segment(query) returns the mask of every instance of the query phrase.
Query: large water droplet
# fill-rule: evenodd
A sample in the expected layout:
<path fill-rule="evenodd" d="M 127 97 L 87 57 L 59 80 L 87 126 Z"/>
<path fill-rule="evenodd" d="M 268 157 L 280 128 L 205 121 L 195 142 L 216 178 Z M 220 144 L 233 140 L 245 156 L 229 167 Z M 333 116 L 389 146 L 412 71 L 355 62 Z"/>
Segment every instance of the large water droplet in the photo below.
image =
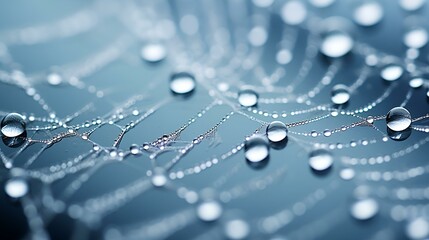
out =
<path fill-rule="evenodd" d="M 247 238 L 250 232 L 250 228 L 247 222 L 241 219 L 234 219 L 226 222 L 224 228 L 225 234 L 228 239 L 238 240 Z"/>
<path fill-rule="evenodd" d="M 254 90 L 248 89 L 243 89 L 238 92 L 238 101 L 240 104 L 241 105 L 245 107 L 251 107 L 257 105 L 259 96 Z"/>
<path fill-rule="evenodd" d="M 423 85 L 425 81 L 423 78 L 417 77 L 416 78 L 412 78 L 409 82 L 409 86 L 416 89 L 416 88 L 420 88 L 422 85 L 423 87 Z"/>
<path fill-rule="evenodd" d="M 386 118 L 387 127 L 391 130 L 394 131 L 402 131 L 410 127 L 412 121 L 410 112 L 406 109 L 402 107 L 395 107 L 390 110 L 387 115 Z"/>
<path fill-rule="evenodd" d="M 197 208 L 197 216 L 203 221 L 211 222 L 216 220 L 221 216 L 223 211 L 222 207 L 218 202 L 213 200 L 209 200 L 209 201 L 202 202 Z"/>
<path fill-rule="evenodd" d="M 406 232 L 407 236 L 411 239 L 426 239 L 429 235 L 429 223 L 425 218 L 421 218 L 421 217 L 413 220 L 408 224 L 406 228 Z"/>
<path fill-rule="evenodd" d="M 347 103 L 348 102 L 350 98 L 350 94 L 349 89 L 348 87 L 342 84 L 337 84 L 332 88 L 331 95 L 331 99 L 334 104 L 338 104 L 338 105 Z"/>
<path fill-rule="evenodd" d="M 429 38 L 428 33 L 425 29 L 421 28 L 416 28 L 411 30 L 406 33 L 405 34 L 403 39 L 404 43 L 407 47 L 412 48 L 418 49 L 424 47 L 427 43 Z"/>
<path fill-rule="evenodd" d="M 309 156 L 309 164 L 312 169 L 316 171 L 323 171 L 328 169 L 332 166 L 333 162 L 333 158 L 331 154 L 331 153 L 324 149 L 316 149 L 311 152 Z"/>
<path fill-rule="evenodd" d="M 25 179 L 18 177 L 13 177 L 6 182 L 5 187 L 5 191 L 8 196 L 12 198 L 20 198 L 26 195 L 27 194 L 29 189 L 28 184 L 25 180 Z"/>
<path fill-rule="evenodd" d="M 158 62 L 164 59 L 165 58 L 167 53 L 165 48 L 164 45 L 156 43 L 151 43 L 153 44 L 148 44 L 142 47 L 141 52 L 141 56 L 145 61 L 155 63 L 153 62 Z"/>
<path fill-rule="evenodd" d="M 366 199 L 360 200 L 354 203 L 351 207 L 350 212 L 353 217 L 358 220 L 367 220 L 373 217 L 378 213 L 379 207 L 377 202 L 373 199 L 369 198 L 370 199 Z"/>
<path fill-rule="evenodd" d="M 326 56 L 334 58 L 342 57 L 343 56 L 350 52 L 353 47 L 354 43 L 354 41 L 347 33 L 339 31 L 334 31 L 329 33 L 323 38 L 320 49 L 320 51 Z"/>
<path fill-rule="evenodd" d="M 1 133 L 6 137 L 17 137 L 24 133 L 26 124 L 23 116 L 17 113 L 10 113 L 4 117 L 1 123 Z"/>
<path fill-rule="evenodd" d="M 268 142 L 264 136 L 260 135 L 252 135 L 245 143 L 245 156 L 248 161 L 255 163 L 260 162 L 268 158 L 269 154 L 269 147 Z"/>
<path fill-rule="evenodd" d="M 387 81 L 393 81 L 397 80 L 401 77 L 403 73 L 403 69 L 401 66 L 393 64 L 387 66 L 382 69 L 380 74 L 383 79 Z"/>
<path fill-rule="evenodd" d="M 288 130 L 286 126 L 283 122 L 277 121 L 273 121 L 268 125 L 266 130 L 267 138 L 272 142 L 279 142 L 284 140 L 287 136 Z"/>
<path fill-rule="evenodd" d="M 194 90 L 196 86 L 196 82 L 194 76 L 191 74 L 187 72 L 180 72 L 172 75 L 170 81 L 170 88 L 173 93 L 178 94 L 188 94 Z"/>
<path fill-rule="evenodd" d="M 366 2 L 355 9 L 354 14 L 354 18 L 355 22 L 362 26 L 366 26 L 366 27 L 375 25 L 376 24 L 382 19 L 383 15 L 383 9 L 379 3 L 375 2 Z"/>
<path fill-rule="evenodd" d="M 281 10 L 281 16 L 284 22 L 290 25 L 297 25 L 301 23 L 306 19 L 307 15 L 307 10 L 305 6 L 302 2 L 295 0 L 291 0 L 293 1 L 289 1 L 284 4 Z"/>
<path fill-rule="evenodd" d="M 414 11 L 422 7 L 426 1 L 427 0 L 400 0 L 399 3 L 401 7 L 405 10 L 410 11 Z"/>

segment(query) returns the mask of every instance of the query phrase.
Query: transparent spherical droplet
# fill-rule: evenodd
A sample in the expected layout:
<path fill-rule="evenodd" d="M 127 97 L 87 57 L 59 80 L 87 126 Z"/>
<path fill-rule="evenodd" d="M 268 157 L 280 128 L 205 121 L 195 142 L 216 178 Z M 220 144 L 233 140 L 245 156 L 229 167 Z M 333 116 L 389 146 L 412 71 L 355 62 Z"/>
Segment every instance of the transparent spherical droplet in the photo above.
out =
<path fill-rule="evenodd" d="M 368 198 L 370 199 L 366 199 L 360 200 L 352 204 L 350 211 L 351 214 L 355 219 L 360 220 L 366 220 L 370 219 L 376 215 L 378 213 L 379 209 L 378 203 L 373 199 Z"/>
<path fill-rule="evenodd" d="M 276 61 L 280 64 L 284 65 L 289 63 L 292 59 L 292 54 L 290 50 L 286 49 L 283 49 L 278 52 L 277 51 L 276 57 Z"/>
<path fill-rule="evenodd" d="M 247 238 L 250 232 L 250 228 L 247 222 L 241 219 L 234 219 L 226 222 L 224 228 L 225 234 L 228 239 L 236 240 L 243 239 Z"/>
<path fill-rule="evenodd" d="M 238 101 L 240 104 L 241 105 L 245 107 L 251 107 L 257 105 L 259 96 L 254 90 L 248 89 L 243 89 L 238 92 Z"/>
<path fill-rule="evenodd" d="M 419 9 L 425 4 L 426 0 L 400 0 L 399 3 L 401 7 L 405 10 L 410 11 L 414 11 Z"/>
<path fill-rule="evenodd" d="M 349 89 L 348 87 L 342 84 L 338 84 L 334 86 L 331 91 L 331 100 L 334 104 L 338 104 L 338 105 L 347 103 L 348 102 L 350 98 L 350 94 Z"/>
<path fill-rule="evenodd" d="M 153 172 L 153 174 L 151 180 L 152 184 L 156 187 L 164 187 L 168 180 L 166 174 L 165 175 L 165 170 L 161 168 L 155 168 Z"/>
<path fill-rule="evenodd" d="M 245 156 L 248 161 L 253 162 L 259 162 L 265 160 L 269 155 L 269 147 L 268 142 L 264 136 L 260 135 L 252 135 L 245 143 Z"/>
<path fill-rule="evenodd" d="M 24 196 L 28 193 L 29 188 L 28 184 L 25 180 L 25 179 L 17 177 L 16 177 L 9 179 L 5 184 L 5 191 L 8 196 L 12 198 L 20 198 Z"/>
<path fill-rule="evenodd" d="M 150 43 L 152 44 L 148 44 L 142 47 L 141 51 L 141 55 L 142 59 L 148 62 L 158 62 L 162 60 L 166 57 L 167 53 L 166 49 L 165 49 L 164 45 L 157 43 Z"/>
<path fill-rule="evenodd" d="M 3 119 L 1 123 L 1 133 L 6 137 L 12 138 L 13 137 L 17 137 L 21 135 L 25 132 L 25 128 L 26 124 L 23 116 L 17 113 L 8 113 Z"/>
<path fill-rule="evenodd" d="M 137 155 L 141 153 L 140 148 L 137 144 L 132 144 L 130 147 L 130 153 L 133 155 Z"/>
<path fill-rule="evenodd" d="M 198 205 L 197 210 L 197 216 L 203 221 L 210 222 L 219 219 L 222 214 L 223 210 L 221 205 L 216 201 L 211 200 L 209 201 L 205 201 Z"/>
<path fill-rule="evenodd" d="M 335 1 L 336 0 L 310 0 L 310 3 L 314 6 L 320 8 L 328 7 L 328 6 L 332 5 Z"/>
<path fill-rule="evenodd" d="M 287 136 L 288 130 L 286 126 L 283 122 L 277 121 L 273 121 L 268 125 L 266 130 L 267 138 L 272 142 L 279 142 L 284 140 Z"/>
<path fill-rule="evenodd" d="M 291 0 L 293 1 L 289 1 L 284 4 L 281 10 L 281 16 L 284 22 L 290 25 L 297 25 L 301 23 L 306 19 L 307 15 L 307 10 L 305 6 L 302 2 L 295 0 Z"/>
<path fill-rule="evenodd" d="M 268 38 L 268 36 L 267 32 L 264 27 L 259 26 L 255 26 L 257 27 L 252 28 L 248 35 L 248 39 L 251 45 L 257 47 L 261 46 L 265 44 Z"/>
<path fill-rule="evenodd" d="M 172 75 L 170 81 L 170 88 L 173 93 L 178 94 L 187 94 L 191 92 L 195 89 L 196 85 L 195 77 L 191 74 L 186 72 L 180 72 Z"/>
<path fill-rule="evenodd" d="M 394 131 L 402 131 L 410 127 L 412 121 L 410 112 L 406 109 L 402 107 L 395 107 L 390 110 L 387 115 L 386 118 L 387 127 L 391 130 Z"/>
<path fill-rule="evenodd" d="M 55 86 L 61 84 L 62 82 L 62 78 L 59 74 L 55 73 L 52 73 L 47 76 L 47 82 L 51 85 Z"/>
<path fill-rule="evenodd" d="M 383 79 L 387 81 L 394 81 L 399 79 L 402 75 L 404 70 L 401 66 L 392 64 L 387 66 L 382 69 L 380 74 Z"/>
<path fill-rule="evenodd" d="M 323 38 L 320 49 L 321 53 L 329 57 L 336 58 L 341 57 L 345 55 L 350 52 L 353 47 L 354 43 L 354 40 L 346 33 L 338 31 L 334 31 L 330 33 L 329 33 Z"/>
<path fill-rule="evenodd" d="M 332 135 L 332 131 L 328 129 L 327 129 L 323 131 L 323 135 L 326 137 L 330 137 Z"/>
<path fill-rule="evenodd" d="M 406 228 L 406 232 L 407 236 L 411 239 L 427 239 L 429 236 L 429 223 L 427 219 L 421 217 L 419 218 L 414 219 L 410 222 L 409 222 Z"/>
<path fill-rule="evenodd" d="M 366 27 L 375 25 L 376 24 L 382 19 L 384 12 L 383 14 L 383 9 L 379 3 L 375 2 L 366 2 L 355 9 L 354 14 L 354 19 L 356 23 L 362 26 L 366 26 Z"/>
<path fill-rule="evenodd" d="M 316 149 L 311 152 L 309 156 L 309 164 L 312 169 L 316 171 L 323 171 L 328 169 L 332 166 L 333 162 L 333 158 L 330 152 L 324 149 Z"/>
<path fill-rule="evenodd" d="M 417 49 L 424 47 L 428 42 L 429 38 L 427 30 L 426 30 L 422 28 L 416 28 L 411 30 L 406 33 L 405 34 L 403 38 L 404 43 L 407 47 Z"/>
<path fill-rule="evenodd" d="M 349 168 L 345 168 L 340 171 L 340 177 L 344 180 L 349 180 L 353 179 L 355 175 L 355 171 L 353 169 Z"/>
<path fill-rule="evenodd" d="M 416 78 L 412 78 L 409 82 L 409 86 L 416 89 L 416 88 L 420 88 L 422 85 L 423 87 L 423 85 L 425 81 L 423 78 L 417 77 Z"/>

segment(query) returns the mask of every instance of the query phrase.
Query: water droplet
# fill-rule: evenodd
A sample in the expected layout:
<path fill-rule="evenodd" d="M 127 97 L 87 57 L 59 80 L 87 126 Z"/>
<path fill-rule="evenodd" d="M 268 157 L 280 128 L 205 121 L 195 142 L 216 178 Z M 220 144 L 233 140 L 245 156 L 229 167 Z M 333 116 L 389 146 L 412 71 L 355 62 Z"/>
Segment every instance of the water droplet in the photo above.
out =
<path fill-rule="evenodd" d="M 133 155 L 137 155 L 141 153 L 140 148 L 137 144 L 132 144 L 130 147 L 130 153 Z"/>
<path fill-rule="evenodd" d="M 326 56 L 334 58 L 342 57 L 343 56 L 350 52 L 353 47 L 354 43 L 354 40 L 347 33 L 339 31 L 333 31 L 324 36 L 324 37 L 321 44 L 320 51 Z"/>
<path fill-rule="evenodd" d="M 349 168 L 345 168 L 340 171 L 340 177 L 344 180 L 349 180 L 353 179 L 355 175 L 355 171 L 353 169 Z"/>
<path fill-rule="evenodd" d="M 167 53 L 166 49 L 165 49 L 164 45 L 157 43 L 150 43 L 152 44 L 148 44 L 142 47 L 141 52 L 141 56 L 145 61 L 150 62 L 152 63 L 161 61 L 162 60 L 166 57 Z"/>
<path fill-rule="evenodd" d="M 240 90 L 238 94 L 238 101 L 240 104 L 241 105 L 245 107 L 251 107 L 257 105 L 259 96 L 254 90 L 248 89 L 242 89 L 244 90 Z"/>
<path fill-rule="evenodd" d="M 426 239 L 429 235 L 429 222 L 425 219 L 420 217 L 420 218 L 413 219 L 407 226 L 406 228 L 406 232 L 407 236 L 411 239 Z"/>
<path fill-rule="evenodd" d="M 47 82 L 51 85 L 55 86 L 61 84 L 62 82 L 62 78 L 59 74 L 55 73 L 52 73 L 47 76 Z"/>
<path fill-rule="evenodd" d="M 401 66 L 393 64 L 392 64 L 383 68 L 380 74 L 383 79 L 387 81 L 394 81 L 399 79 L 402 75 L 404 70 L 403 69 Z"/>
<path fill-rule="evenodd" d="M 203 221 L 209 222 L 217 220 L 222 214 L 223 210 L 221 205 L 216 201 L 212 200 L 207 201 L 203 202 L 197 206 L 197 216 Z"/>
<path fill-rule="evenodd" d="M 264 160 L 268 158 L 269 154 L 269 147 L 268 142 L 264 136 L 260 135 L 252 135 L 245 143 L 245 156 L 247 160 L 254 163 L 263 161 Z"/>
<path fill-rule="evenodd" d="M 248 35 L 248 39 L 251 45 L 257 47 L 261 46 L 265 44 L 268 38 L 268 36 L 267 31 L 262 27 L 259 26 L 252 28 Z"/>
<path fill-rule="evenodd" d="M 407 47 L 417 49 L 421 48 L 427 44 L 429 38 L 428 33 L 425 29 L 421 28 L 416 28 L 411 30 L 406 33 L 405 34 L 403 38 L 404 43 Z"/>
<path fill-rule="evenodd" d="M 248 237 L 250 230 L 250 228 L 247 222 L 241 219 L 234 219 L 227 222 L 226 221 L 224 228 L 225 234 L 228 239 L 238 240 L 240 239 L 244 239 Z"/>
<path fill-rule="evenodd" d="M 383 9 L 379 3 L 375 2 L 366 2 L 355 9 L 354 14 L 354 18 L 355 22 L 362 26 L 366 26 L 366 27 L 375 25 L 376 24 L 382 19 L 383 15 Z"/>
<path fill-rule="evenodd" d="M 402 107 L 395 107 L 390 110 L 387 115 L 386 118 L 387 127 L 391 130 L 394 131 L 402 131 L 410 127 L 412 121 L 410 112 L 406 109 Z"/>
<path fill-rule="evenodd" d="M 348 102 L 350 98 L 350 94 L 349 89 L 348 87 L 342 84 L 337 84 L 332 88 L 331 95 L 331 101 L 335 104 L 339 105 L 344 104 Z"/>
<path fill-rule="evenodd" d="M 378 204 L 374 199 L 368 198 L 370 199 L 366 199 L 360 200 L 356 202 L 352 205 L 350 210 L 351 214 L 355 219 L 360 220 L 366 220 L 370 219 L 375 216 L 378 212 L 379 208 Z"/>
<path fill-rule="evenodd" d="M 176 73 L 171 76 L 170 84 L 170 88 L 173 93 L 178 94 L 188 94 L 192 92 L 195 88 L 196 86 L 196 82 L 194 77 L 192 74 L 185 72 L 178 72 L 180 73 Z"/>
<path fill-rule="evenodd" d="M 17 113 L 8 113 L 3 119 L 1 123 L 1 133 L 6 137 L 12 138 L 13 137 L 17 137 L 21 135 L 25 132 L 25 128 L 26 124 L 23 116 Z"/>
<path fill-rule="evenodd" d="M 328 6 L 332 5 L 335 1 L 336 0 L 310 0 L 310 3 L 314 6 L 320 8 L 328 7 Z"/>
<path fill-rule="evenodd" d="M 288 130 L 286 126 L 283 122 L 277 121 L 273 121 L 268 125 L 266 130 L 267 138 L 272 142 L 279 142 L 284 140 L 287 136 Z"/>
<path fill-rule="evenodd" d="M 399 3 L 401 7 L 405 10 L 409 11 L 413 11 L 417 10 L 423 6 L 425 4 L 426 0 L 400 0 Z"/>
<path fill-rule="evenodd" d="M 28 193 L 29 188 L 28 183 L 22 178 L 18 177 L 14 177 L 10 179 L 5 183 L 5 191 L 8 196 L 12 198 L 20 198 L 24 196 Z"/>
<path fill-rule="evenodd" d="M 290 25 L 297 25 L 301 23 L 306 19 L 307 15 L 307 10 L 305 6 L 302 2 L 296 0 L 292 0 L 287 2 L 283 5 L 283 6 L 281 10 L 281 16 L 284 22 Z"/>
<path fill-rule="evenodd" d="M 417 77 L 416 78 L 412 78 L 409 82 L 409 86 L 416 89 L 416 88 L 420 88 L 422 85 L 423 87 L 423 85 L 425 81 L 423 78 Z"/>
<path fill-rule="evenodd" d="M 284 65 L 289 63 L 292 59 L 293 57 L 291 51 L 287 49 L 281 49 L 281 50 L 277 52 L 276 57 L 276 61 L 280 64 Z"/>
<path fill-rule="evenodd" d="M 374 117 L 372 116 L 368 116 L 366 119 L 367 123 L 369 124 L 373 124 L 374 122 Z"/>
<path fill-rule="evenodd" d="M 309 156 L 309 164 L 312 169 L 316 171 L 324 171 L 328 169 L 332 166 L 333 162 L 333 158 L 331 154 L 331 153 L 324 149 L 316 149 L 311 152 Z"/>
<path fill-rule="evenodd" d="M 313 131 L 315 130 L 311 131 L 310 135 L 313 137 L 317 137 L 318 135 L 317 131 Z"/>
<path fill-rule="evenodd" d="M 326 137 L 330 137 L 332 135 L 332 131 L 328 129 L 326 129 L 325 131 L 324 129 L 323 135 Z"/>
<path fill-rule="evenodd" d="M 387 134 L 392 140 L 399 141 L 403 141 L 410 137 L 411 133 L 412 133 L 412 129 L 410 128 L 404 129 L 406 130 L 398 131 L 394 131 L 388 128 L 387 129 Z"/>
<path fill-rule="evenodd" d="M 165 175 L 165 170 L 161 168 L 155 168 L 153 172 L 152 178 L 151 180 L 152 184 L 156 187 L 162 187 L 166 184 L 168 180 L 166 174 Z"/>

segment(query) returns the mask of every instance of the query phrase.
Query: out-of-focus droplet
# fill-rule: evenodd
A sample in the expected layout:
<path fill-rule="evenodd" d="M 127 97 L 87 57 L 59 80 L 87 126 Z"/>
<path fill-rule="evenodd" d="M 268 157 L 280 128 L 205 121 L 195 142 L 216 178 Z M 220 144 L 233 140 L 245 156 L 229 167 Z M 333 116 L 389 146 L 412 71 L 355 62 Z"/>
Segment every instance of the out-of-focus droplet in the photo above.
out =
<path fill-rule="evenodd" d="M 275 0 L 253 0 L 253 4 L 256 6 L 263 8 L 267 8 L 267 7 L 271 6 L 274 1 Z"/>
<path fill-rule="evenodd" d="M 342 84 L 337 84 L 332 88 L 331 95 L 331 101 L 335 104 L 339 105 L 344 104 L 348 102 L 350 98 L 350 94 L 349 89 L 348 87 Z"/>
<path fill-rule="evenodd" d="M 358 200 L 357 202 L 353 203 L 351 207 L 350 212 L 353 217 L 358 220 L 367 220 L 372 218 L 378 213 L 379 209 L 378 203 L 373 199 L 370 198 L 366 199 Z"/>
<path fill-rule="evenodd" d="M 257 27 L 252 28 L 248 35 L 248 39 L 251 45 L 255 47 L 257 47 L 261 46 L 265 44 L 268 38 L 268 36 L 267 32 L 264 27 L 259 26 L 255 26 Z"/>
<path fill-rule="evenodd" d="M 283 6 L 281 10 L 281 16 L 284 22 L 290 25 L 297 25 L 301 23 L 306 19 L 307 15 L 307 10 L 305 6 L 302 2 L 296 0 L 292 0 L 287 2 L 283 5 Z"/>
<path fill-rule="evenodd" d="M 409 82 L 409 86 L 416 89 L 421 87 L 421 85 L 422 87 L 425 81 L 423 78 L 417 77 L 416 78 L 412 78 Z"/>
<path fill-rule="evenodd" d="M 223 210 L 221 205 L 216 201 L 212 200 L 208 200 L 210 201 L 205 201 L 201 203 L 197 206 L 197 215 L 202 221 L 211 222 L 216 220 L 220 218 L 222 214 Z"/>
<path fill-rule="evenodd" d="M 333 158 L 330 152 L 324 149 L 316 149 L 311 152 L 309 156 L 309 164 L 312 169 L 316 171 L 324 171 L 328 169 L 332 166 L 333 162 Z"/>
<path fill-rule="evenodd" d="M 165 49 L 164 45 L 156 43 L 150 43 L 152 44 L 148 44 L 142 47 L 141 52 L 141 56 L 145 61 L 155 63 L 153 62 L 158 62 L 162 60 L 166 57 L 167 53 L 166 49 Z"/>
<path fill-rule="evenodd" d="M 351 168 L 345 168 L 340 171 L 340 177 L 344 180 L 350 180 L 354 178 L 355 176 L 355 171 Z"/>
<path fill-rule="evenodd" d="M 343 56 L 350 52 L 354 45 L 354 40 L 347 33 L 339 31 L 333 31 L 329 33 L 328 33 L 323 37 L 322 42 L 320 48 L 321 53 L 328 57 L 334 58 L 338 58 Z"/>
<path fill-rule="evenodd" d="M 291 51 L 287 49 L 282 49 L 276 53 L 276 59 L 277 63 L 281 64 L 282 65 L 288 64 L 292 59 L 293 57 Z"/>
<path fill-rule="evenodd" d="M 421 218 L 412 219 L 414 220 L 410 221 L 406 227 L 406 232 L 407 236 L 411 239 L 427 239 L 428 236 L 429 238 L 429 223 L 427 219 L 420 217 Z"/>
<path fill-rule="evenodd" d="M 399 0 L 399 3 L 401 7 L 405 10 L 410 11 L 414 11 L 419 9 L 425 4 L 426 0 Z"/>
<path fill-rule="evenodd" d="M 245 220 L 239 219 L 234 219 L 226 222 L 224 226 L 224 231 L 227 238 L 233 240 L 238 240 L 247 238 L 250 232 L 250 228 L 248 224 Z"/>
<path fill-rule="evenodd" d="M 310 3 L 314 6 L 320 8 L 328 7 L 328 6 L 332 5 L 335 1 L 336 0 L 310 0 Z"/>
<path fill-rule="evenodd" d="M 377 24 L 383 17 L 383 9 L 381 5 L 379 3 L 375 2 L 366 2 L 356 8 L 353 16 L 356 23 L 362 26 L 368 27 Z"/>
<path fill-rule="evenodd" d="M 57 73 L 52 73 L 47 76 L 47 81 L 50 85 L 55 86 L 60 85 L 62 82 L 62 77 Z"/>
<path fill-rule="evenodd" d="M 20 198 L 24 196 L 28 193 L 29 189 L 29 187 L 27 182 L 25 179 L 18 177 L 14 177 L 10 179 L 5 183 L 5 191 L 8 196 L 12 198 Z"/>
<path fill-rule="evenodd" d="M 404 70 L 401 66 L 393 64 L 385 66 L 383 69 L 382 69 L 380 74 L 383 79 L 390 82 L 398 80 L 403 74 Z"/>
<path fill-rule="evenodd" d="M 151 180 L 152 184 L 156 187 L 163 187 L 167 183 L 168 179 L 165 173 L 165 170 L 161 168 L 155 168 L 153 172 Z"/>
<path fill-rule="evenodd" d="M 429 37 L 427 30 L 426 30 L 422 28 L 415 28 L 405 33 L 404 38 L 403 36 L 403 41 L 406 46 L 410 48 L 418 49 L 423 47 L 428 43 Z"/>
<path fill-rule="evenodd" d="M 196 87 L 196 83 L 195 79 L 193 75 L 187 72 L 180 72 L 172 75 L 170 79 L 170 89 L 173 93 L 181 95 L 184 94 L 188 94 L 192 92 L 195 88 Z"/>
<path fill-rule="evenodd" d="M 263 161 L 264 160 L 268 158 L 269 154 L 269 147 L 268 142 L 265 136 L 259 135 L 253 135 L 246 140 L 245 145 L 245 156 L 247 160 L 254 163 Z"/>

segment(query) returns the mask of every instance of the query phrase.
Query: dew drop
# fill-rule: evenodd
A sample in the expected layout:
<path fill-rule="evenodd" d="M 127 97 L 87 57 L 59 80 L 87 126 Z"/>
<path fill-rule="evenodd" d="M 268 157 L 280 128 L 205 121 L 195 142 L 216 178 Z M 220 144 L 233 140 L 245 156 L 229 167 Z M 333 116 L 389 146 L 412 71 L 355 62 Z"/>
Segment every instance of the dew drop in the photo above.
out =
<path fill-rule="evenodd" d="M 349 89 L 348 87 L 342 84 L 338 84 L 334 86 L 331 91 L 331 101 L 335 104 L 339 105 L 344 104 L 348 102 L 350 98 L 350 94 Z"/>
<path fill-rule="evenodd" d="M 358 220 L 366 220 L 370 219 L 375 216 L 378 212 L 379 208 L 378 204 L 374 199 L 368 198 L 370 199 L 366 199 L 360 200 L 354 203 L 351 207 L 350 212 L 353 217 Z"/>
<path fill-rule="evenodd" d="M 133 155 L 137 155 L 141 153 L 140 148 L 137 144 L 132 144 L 130 147 L 130 153 Z"/>
<path fill-rule="evenodd" d="M 409 11 L 413 11 L 417 10 L 423 6 L 425 4 L 426 0 L 400 0 L 399 3 L 401 7 L 405 10 Z"/>
<path fill-rule="evenodd" d="M 277 121 L 273 121 L 268 125 L 266 130 L 267 138 L 272 142 L 279 142 L 284 140 L 287 136 L 288 130 L 286 126 L 283 122 Z"/>
<path fill-rule="evenodd" d="M 55 86 L 56 86 L 62 83 L 62 78 L 59 74 L 55 73 L 52 73 L 47 76 L 47 81 L 50 85 Z"/>
<path fill-rule="evenodd" d="M 238 94 L 238 102 L 239 102 L 241 106 L 247 107 L 251 107 L 257 105 L 259 96 L 254 90 L 248 89 L 242 89 L 244 90 L 240 90 Z"/>
<path fill-rule="evenodd" d="M 376 24 L 382 19 L 383 15 L 383 9 L 378 2 L 366 2 L 355 9 L 354 14 L 354 19 L 357 24 L 367 27 L 372 26 Z"/>
<path fill-rule="evenodd" d="M 211 222 L 216 220 L 219 219 L 222 214 L 223 210 L 221 205 L 216 201 L 212 200 L 207 201 L 203 202 L 197 206 L 197 215 L 202 221 Z"/>
<path fill-rule="evenodd" d="M 224 229 L 226 237 L 229 239 L 235 240 L 244 239 L 248 237 L 250 230 L 250 228 L 247 222 L 241 219 L 233 219 L 225 223 Z"/>
<path fill-rule="evenodd" d="M 328 33 L 323 39 L 321 45 L 320 50 L 324 55 L 328 57 L 335 58 L 341 57 L 345 55 L 350 52 L 353 47 L 354 43 L 354 41 L 347 33 L 339 31 L 335 31 Z"/>
<path fill-rule="evenodd" d="M 255 163 L 260 162 L 268 158 L 269 154 L 269 147 L 268 142 L 264 136 L 260 135 L 252 135 L 245 143 L 245 156 L 248 161 Z"/>
<path fill-rule="evenodd" d="M 412 78 L 409 82 L 409 86 L 416 89 L 421 87 L 421 85 L 422 87 L 425 81 L 423 78 L 417 77 L 416 78 Z"/>
<path fill-rule="evenodd" d="M 318 135 L 317 131 L 313 131 L 315 130 L 311 131 L 310 135 L 313 137 L 317 137 Z"/>
<path fill-rule="evenodd" d="M 172 75 L 170 81 L 170 88 L 173 93 L 178 94 L 186 94 L 190 93 L 195 89 L 196 85 L 195 79 L 193 75 L 187 72 L 180 72 Z"/>
<path fill-rule="evenodd" d="M 332 135 L 332 131 L 328 129 L 326 129 L 325 131 L 324 129 L 323 135 L 326 137 L 330 137 Z"/>
<path fill-rule="evenodd" d="M 12 137 L 17 137 L 21 135 L 25 132 L 25 128 L 26 124 L 23 116 L 17 113 L 8 113 L 3 119 L 1 123 L 1 132 L 5 137 L 14 138 Z"/>
<path fill-rule="evenodd" d="M 331 153 L 324 149 L 316 149 L 311 152 L 309 156 L 309 164 L 312 169 L 316 171 L 324 171 L 328 169 L 332 166 L 333 162 L 333 158 L 331 154 Z"/>
<path fill-rule="evenodd" d="M 18 177 L 14 177 L 10 179 L 5 183 L 5 191 L 8 196 L 12 198 L 20 198 L 24 196 L 28 193 L 29 188 L 28 183 L 22 178 Z"/>
<path fill-rule="evenodd" d="M 152 44 L 148 44 L 142 47 L 141 52 L 141 56 L 145 61 L 153 63 L 158 62 L 162 60 L 166 57 L 167 53 L 166 49 L 165 49 L 164 45 L 157 43 L 150 43 Z"/>
<path fill-rule="evenodd" d="M 406 109 L 402 107 L 395 107 L 390 110 L 387 115 L 386 118 L 387 127 L 391 130 L 394 131 L 402 131 L 410 127 L 412 121 L 410 112 Z"/>
<path fill-rule="evenodd" d="M 393 81 L 397 80 L 402 76 L 403 72 L 404 71 L 402 67 L 398 65 L 397 65 L 392 64 L 387 66 L 382 69 L 380 74 L 383 79 L 387 81 Z"/>
<path fill-rule="evenodd" d="M 155 168 L 152 176 L 151 181 L 153 185 L 153 186 L 158 187 L 162 187 L 166 184 L 168 179 L 167 178 L 166 173 L 165 175 L 165 170 L 161 168 Z"/>
<path fill-rule="evenodd" d="M 302 2 L 296 0 L 292 0 L 287 2 L 283 5 L 283 6 L 281 10 L 281 16 L 284 22 L 290 25 L 297 25 L 301 23 L 306 19 L 307 15 L 307 10 L 305 6 Z"/>
<path fill-rule="evenodd" d="M 251 45 L 255 47 L 257 47 L 261 46 L 265 44 L 268 38 L 268 36 L 267 31 L 262 27 L 258 26 L 253 28 L 252 28 L 248 35 L 248 39 Z"/>
<path fill-rule="evenodd" d="M 292 59 L 293 57 L 291 51 L 287 49 L 283 49 L 279 51 L 278 51 L 276 55 L 276 59 L 277 63 L 281 64 L 282 65 L 288 64 Z"/>
<path fill-rule="evenodd" d="M 353 169 L 349 168 L 345 168 L 340 171 L 340 177 L 344 180 L 349 180 L 353 179 L 355 175 L 355 171 Z"/>
<path fill-rule="evenodd" d="M 424 47 L 428 42 L 429 36 L 428 37 L 428 33 L 425 29 L 421 28 L 416 28 L 411 30 L 406 33 L 405 34 L 403 38 L 404 43 L 407 47 L 417 49 Z"/>
<path fill-rule="evenodd" d="M 407 236 L 411 239 L 426 239 L 429 235 L 429 222 L 425 219 L 420 217 L 415 219 L 410 222 L 409 223 L 406 228 L 406 232 Z"/>

